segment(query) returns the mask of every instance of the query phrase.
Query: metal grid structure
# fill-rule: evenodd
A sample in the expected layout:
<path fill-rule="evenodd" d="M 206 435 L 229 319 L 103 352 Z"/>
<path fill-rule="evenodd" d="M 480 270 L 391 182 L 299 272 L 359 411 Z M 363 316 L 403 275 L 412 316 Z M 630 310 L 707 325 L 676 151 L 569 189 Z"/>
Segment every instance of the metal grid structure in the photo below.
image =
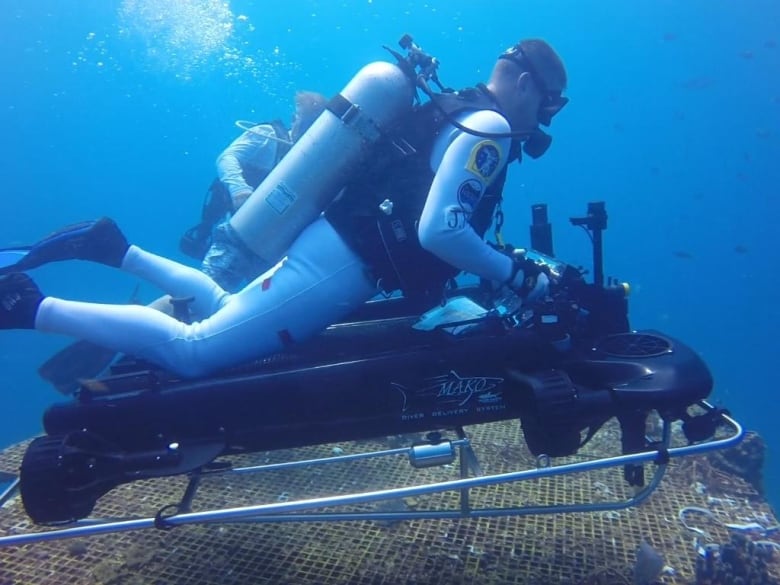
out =
<path fill-rule="evenodd" d="M 643 538 L 662 554 L 669 568 L 658 580 L 670 584 L 693 583 L 696 557 L 693 534 L 677 519 L 680 509 L 692 506 L 710 509 L 713 517 L 723 522 L 778 524 L 770 508 L 747 482 L 715 469 L 704 456 L 673 461 L 658 490 L 643 505 L 618 512 L 566 514 L 453 520 L 372 521 L 202 525 L 82 538 L 0 549 L 0 584 L 184 585 L 189 584 L 359 585 L 402 584 L 566 584 L 599 585 L 631 583 L 636 549 Z M 229 507 L 441 481 L 457 477 L 457 465 L 416 470 L 401 458 L 372 460 L 249 475 L 218 476 L 204 480 L 193 505 L 197 509 Z M 473 489 L 470 499 L 480 506 L 557 504 L 625 498 L 631 494 L 619 468 Z M 536 461 L 525 447 L 517 422 L 506 421 L 467 428 L 484 472 L 495 473 L 533 467 Z M 150 515 L 181 497 L 187 478 L 173 477 L 132 483 L 118 487 L 100 500 L 93 514 L 100 517 Z M 383 441 L 339 444 L 234 457 L 234 465 L 252 465 L 326 456 L 335 449 L 353 452 L 408 445 L 411 437 L 392 437 Z M 427 507 L 458 509 L 458 494 L 444 493 L 356 506 L 350 509 L 409 510 Z M 5 535 L 33 529 L 17 496 L 0 511 L 0 531 Z M 619 437 L 616 426 L 607 426 L 575 459 L 613 454 Z M 728 542 L 728 530 L 705 515 L 688 519 L 707 532 L 712 543 Z M 0 470 L 16 472 L 26 445 L 21 443 L 0 453 Z M 780 562 L 772 568 L 775 575 L 780 574 Z"/>

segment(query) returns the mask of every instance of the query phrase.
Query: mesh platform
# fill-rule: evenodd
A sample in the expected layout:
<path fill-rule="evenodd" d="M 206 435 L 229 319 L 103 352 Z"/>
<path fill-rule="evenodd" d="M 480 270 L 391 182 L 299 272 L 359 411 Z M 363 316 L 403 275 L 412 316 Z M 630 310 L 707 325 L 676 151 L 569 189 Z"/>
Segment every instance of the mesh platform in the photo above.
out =
<path fill-rule="evenodd" d="M 778 524 L 769 506 L 746 481 L 715 469 L 704 456 L 673 461 L 658 490 L 641 506 L 618 512 L 566 514 L 486 519 L 326 522 L 203 525 L 89 537 L 0 549 L 0 584 L 182 585 L 187 584 L 344 584 L 355 585 L 406 584 L 631 584 L 638 543 L 644 539 L 663 555 L 668 569 L 657 580 L 663 583 L 693 583 L 696 558 L 693 533 L 678 520 L 679 509 L 691 506 L 707 508 L 720 522 Z M 200 510 L 373 490 L 452 479 L 458 477 L 458 465 L 417 470 L 402 457 L 241 476 L 222 476 L 205 479 L 192 508 Z M 483 507 L 560 504 L 625 499 L 633 493 L 623 480 L 620 468 L 471 490 L 472 505 Z M 509 421 L 467 428 L 484 473 L 491 474 L 535 467 L 535 459 L 526 449 L 517 423 Z M 162 507 L 180 499 L 187 478 L 176 477 L 138 482 L 117 488 L 97 502 L 95 517 L 152 516 Z M 238 466 L 329 456 L 335 447 L 349 453 L 409 445 L 413 437 L 393 437 L 384 440 L 261 453 L 231 459 Z M 354 506 L 350 510 L 416 510 L 434 507 L 458 510 L 458 494 L 446 493 Z M 10 534 L 36 529 L 26 517 L 18 496 L 0 510 L 0 532 Z M 614 453 L 619 437 L 617 427 L 607 425 L 573 461 Z M 703 515 L 687 518 L 717 544 L 729 541 L 728 529 Z M 0 453 L 0 470 L 16 472 L 26 445 L 19 444 Z M 776 559 L 772 575 L 780 575 L 780 564 Z"/>

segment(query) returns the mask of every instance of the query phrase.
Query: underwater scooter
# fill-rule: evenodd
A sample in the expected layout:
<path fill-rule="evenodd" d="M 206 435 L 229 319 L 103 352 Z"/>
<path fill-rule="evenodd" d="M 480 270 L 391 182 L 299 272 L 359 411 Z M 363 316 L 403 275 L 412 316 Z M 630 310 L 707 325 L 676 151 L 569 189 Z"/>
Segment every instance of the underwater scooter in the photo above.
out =
<path fill-rule="evenodd" d="M 511 293 L 499 297 L 482 286 L 451 289 L 442 305 L 420 316 L 423 308 L 400 297 L 371 301 L 346 320 L 298 347 L 204 379 L 187 380 L 128 357 L 97 383 L 83 386 L 70 401 L 51 406 L 44 415 L 45 435 L 32 441 L 24 454 L 18 485 L 26 512 L 36 524 L 67 525 L 52 531 L 0 537 L 0 546 L 99 533 L 202 522 L 372 519 L 372 513 L 316 513 L 322 508 L 451 490 L 461 492 L 461 509 L 401 512 L 400 519 L 510 515 L 610 509 L 634 506 L 656 489 L 668 459 L 730 446 L 742 440 L 743 428 L 725 412 L 705 403 L 714 383 L 705 362 L 685 344 L 658 331 L 632 331 L 628 321 L 627 286 L 603 277 L 602 233 L 608 221 L 604 203 L 589 203 L 587 215 L 570 220 L 587 231 L 593 243 L 594 282 L 586 282 L 585 272 L 553 257 L 552 231 L 544 204 L 532 207 L 531 250 L 524 252 L 551 276 L 550 293 L 530 306 Z M 417 469 L 453 463 L 460 454 L 461 479 L 379 491 L 204 512 L 190 512 L 200 481 L 211 474 L 233 472 L 229 458 L 238 454 L 423 432 L 426 438 L 400 450 Z M 625 480 L 640 491 L 625 501 L 569 506 L 475 510 L 469 505 L 468 488 L 622 465 Z M 620 423 L 622 456 L 496 475 L 483 475 L 463 426 L 511 419 L 519 419 L 528 448 L 541 461 L 576 454 L 613 416 Z M 87 519 L 99 498 L 121 484 L 148 478 L 187 474 L 191 483 L 179 503 L 151 518 L 97 523 Z M 655 410 L 664 423 L 661 439 L 645 436 L 646 419 Z M 671 423 L 680 420 L 689 446 L 670 447 Z M 327 463 L 352 458 L 399 454 L 395 451 L 328 457 Z M 648 483 L 644 476 L 644 463 L 655 463 L 656 472 Z M 732 432 L 715 440 L 716 430 L 725 424 Z"/>

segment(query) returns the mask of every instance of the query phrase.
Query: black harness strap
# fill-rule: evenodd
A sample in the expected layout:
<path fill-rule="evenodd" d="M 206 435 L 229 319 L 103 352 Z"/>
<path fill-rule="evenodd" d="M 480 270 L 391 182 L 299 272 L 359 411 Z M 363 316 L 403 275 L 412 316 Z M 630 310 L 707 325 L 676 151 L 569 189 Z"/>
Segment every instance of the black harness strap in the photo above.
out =
<path fill-rule="evenodd" d="M 379 285 L 385 291 L 402 290 L 406 297 L 440 297 L 445 284 L 457 275 L 458 270 L 422 248 L 417 237 L 417 225 L 434 175 L 429 165 L 430 154 L 435 140 L 452 117 L 462 111 L 488 109 L 501 113 L 492 95 L 484 87 L 439 94 L 431 101 L 414 108 L 407 117 L 383 138 L 374 150 L 363 173 L 346 186 L 340 197 L 326 210 L 326 217 L 347 243 L 370 266 Z M 506 172 L 506 166 L 486 190 L 468 222 L 482 238 L 493 221 L 495 212 L 501 201 Z M 386 213 L 387 206 L 381 205 L 385 199 L 392 202 L 392 212 Z M 410 149 L 397 149 L 398 142 L 410 145 Z M 517 149 L 513 148 L 509 160 L 514 160 Z M 336 100 L 333 107 L 345 106 Z"/>

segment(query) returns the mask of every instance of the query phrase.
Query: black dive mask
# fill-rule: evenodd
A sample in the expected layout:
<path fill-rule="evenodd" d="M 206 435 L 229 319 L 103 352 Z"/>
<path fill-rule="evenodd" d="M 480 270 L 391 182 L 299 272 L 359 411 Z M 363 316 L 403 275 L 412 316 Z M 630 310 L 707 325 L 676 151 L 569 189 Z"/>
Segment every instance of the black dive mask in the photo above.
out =
<path fill-rule="evenodd" d="M 554 116 L 569 102 L 568 98 L 562 96 L 562 91 L 548 89 L 543 79 L 540 75 L 530 59 L 523 50 L 519 44 L 507 49 L 498 59 L 507 59 L 515 63 L 524 70 L 528 72 L 542 95 L 542 99 L 537 114 L 537 119 L 541 125 L 549 126 Z"/>

